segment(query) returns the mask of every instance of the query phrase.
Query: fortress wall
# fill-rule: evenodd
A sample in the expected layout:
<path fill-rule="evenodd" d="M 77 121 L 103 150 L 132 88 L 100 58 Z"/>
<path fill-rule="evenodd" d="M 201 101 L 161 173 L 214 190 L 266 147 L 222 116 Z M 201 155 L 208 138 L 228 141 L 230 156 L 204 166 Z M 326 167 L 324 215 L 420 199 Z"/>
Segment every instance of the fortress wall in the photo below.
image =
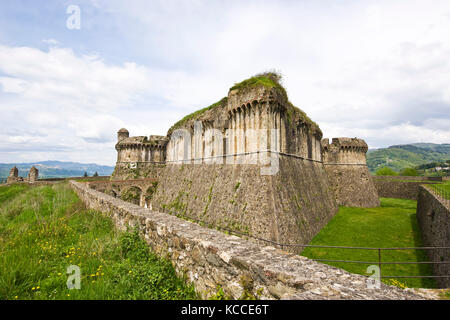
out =
<path fill-rule="evenodd" d="M 240 165 L 216 164 L 204 165 L 186 164 L 182 165 L 168 164 L 160 177 L 157 190 L 153 197 L 152 207 L 156 210 L 178 214 L 206 222 L 214 226 L 221 226 L 278 242 L 307 244 L 314 236 L 334 215 L 338 209 L 328 185 L 326 173 L 321 163 L 280 155 L 278 173 L 274 175 L 261 175 L 261 165 Z M 301 248 L 290 248 L 298 253 Z"/>
<path fill-rule="evenodd" d="M 226 112 L 221 121 L 215 118 L 200 123 L 189 124 L 173 132 L 167 147 L 167 162 L 183 163 L 186 160 L 209 158 L 209 157 L 233 155 L 235 161 L 239 161 L 242 153 L 270 150 L 277 151 L 282 151 L 283 144 L 282 140 L 284 131 L 282 123 L 281 114 L 277 107 L 268 103 L 253 101 L 253 103 L 247 103 Z"/>
<path fill-rule="evenodd" d="M 383 284 L 377 289 L 367 289 L 367 277 L 349 273 L 343 270 L 313 261 L 305 257 L 289 254 L 269 246 L 261 246 L 237 237 L 226 235 L 216 230 L 205 228 L 198 225 L 167 214 L 140 207 L 88 188 L 86 184 L 70 181 L 72 187 L 88 208 L 100 211 L 110 216 L 118 229 L 125 230 L 127 226 L 136 227 L 154 252 L 171 260 L 179 275 L 186 275 L 188 280 L 194 284 L 198 293 L 204 298 L 215 294 L 218 286 L 222 287 L 225 293 L 238 300 L 244 294 L 265 299 L 340 299 L 379 300 L 424 299 L 415 293 Z"/>
<path fill-rule="evenodd" d="M 111 176 L 111 180 L 123 180 L 145 178 L 151 178 L 158 179 L 164 168 L 165 164 L 158 163 L 144 162 L 117 162 L 114 171 Z"/>
<path fill-rule="evenodd" d="M 164 155 L 164 151 L 160 148 L 143 145 L 138 146 L 132 146 L 122 147 L 118 152 L 118 156 L 117 161 L 120 162 L 164 162 L 165 160 Z"/>
<path fill-rule="evenodd" d="M 352 207 L 378 207 L 380 204 L 378 191 L 373 182 L 367 166 L 363 165 L 325 165 L 325 169 L 327 173 L 331 188 L 333 189 L 336 201 L 340 205 Z"/>
<path fill-rule="evenodd" d="M 373 176 L 372 179 L 380 197 L 397 198 L 416 200 L 418 199 L 419 189 L 420 185 L 425 184 L 432 184 L 437 182 L 427 181 L 409 181 L 407 180 L 403 181 L 399 179 L 390 179 L 385 177 L 381 178 L 377 176 Z"/>
<path fill-rule="evenodd" d="M 432 181 L 439 182 L 445 180 L 446 177 L 436 177 L 416 176 L 379 176 L 375 175 L 374 174 L 373 179 L 380 180 L 389 180 L 387 181 L 396 180 L 400 180 L 419 181 Z"/>
<path fill-rule="evenodd" d="M 419 186 L 417 209 L 417 218 L 421 232 L 424 246 L 445 247 L 450 247 L 450 209 L 449 202 L 445 203 L 443 199 L 427 188 L 423 186 Z M 434 250 L 426 250 L 430 260 L 435 262 L 450 261 L 450 249 L 438 249 Z M 450 275 L 450 264 L 433 264 L 433 271 L 435 275 L 440 276 Z M 439 288 L 450 288 L 450 278 L 436 278 Z"/>

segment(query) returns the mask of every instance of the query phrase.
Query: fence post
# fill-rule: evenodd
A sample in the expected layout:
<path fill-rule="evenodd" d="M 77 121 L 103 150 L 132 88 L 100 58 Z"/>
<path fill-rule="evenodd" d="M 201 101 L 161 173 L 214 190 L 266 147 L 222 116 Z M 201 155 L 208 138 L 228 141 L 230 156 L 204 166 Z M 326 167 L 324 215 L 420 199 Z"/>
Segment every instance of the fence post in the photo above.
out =
<path fill-rule="evenodd" d="M 378 259 L 379 263 L 378 266 L 379 264 L 380 278 L 380 282 L 381 280 L 381 248 L 378 248 Z"/>

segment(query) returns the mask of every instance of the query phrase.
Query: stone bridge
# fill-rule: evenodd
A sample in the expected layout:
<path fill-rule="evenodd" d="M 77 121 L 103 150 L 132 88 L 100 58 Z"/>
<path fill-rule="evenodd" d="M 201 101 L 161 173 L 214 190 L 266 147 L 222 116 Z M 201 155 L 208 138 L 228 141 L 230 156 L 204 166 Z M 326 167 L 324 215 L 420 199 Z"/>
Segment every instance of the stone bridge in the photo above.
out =
<path fill-rule="evenodd" d="M 102 181 L 92 181 L 87 183 L 89 187 L 95 190 L 100 191 L 117 198 L 131 202 L 145 208 L 151 208 L 151 202 L 153 195 L 156 190 L 158 183 L 157 179 L 148 178 L 146 179 L 116 180 Z"/>

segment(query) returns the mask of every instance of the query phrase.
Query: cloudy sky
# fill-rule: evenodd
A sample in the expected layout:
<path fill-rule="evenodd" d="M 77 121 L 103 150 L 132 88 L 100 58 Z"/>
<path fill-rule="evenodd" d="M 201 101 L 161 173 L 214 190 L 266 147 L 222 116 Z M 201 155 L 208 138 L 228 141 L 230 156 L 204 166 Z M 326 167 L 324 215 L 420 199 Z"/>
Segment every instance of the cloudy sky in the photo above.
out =
<path fill-rule="evenodd" d="M 186 114 L 220 100 L 234 83 L 271 68 L 280 71 L 291 101 L 320 125 L 325 137 L 346 136 L 364 138 L 371 148 L 414 142 L 450 143 L 450 1 L 379 0 L 373 1 L 281 1 L 147 0 L 36 1 L 2 0 L 0 4 L 0 162 L 28 162 L 44 160 L 58 160 L 114 164 L 116 156 L 114 148 L 117 129 L 125 126 L 132 135 L 165 134 L 171 125 Z M 70 4 L 80 7 L 80 29 L 69 29 L 66 24 L 74 12 L 66 12 Z"/>

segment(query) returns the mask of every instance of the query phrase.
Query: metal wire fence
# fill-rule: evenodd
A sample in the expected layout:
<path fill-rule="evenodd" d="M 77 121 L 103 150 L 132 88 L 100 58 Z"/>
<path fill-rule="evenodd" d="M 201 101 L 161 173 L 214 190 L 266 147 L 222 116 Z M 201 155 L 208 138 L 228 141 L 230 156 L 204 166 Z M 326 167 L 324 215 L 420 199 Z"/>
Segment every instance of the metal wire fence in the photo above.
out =
<path fill-rule="evenodd" d="M 446 275 L 382 275 L 382 265 L 388 265 L 415 264 L 419 265 L 430 264 L 450 264 L 450 261 L 382 261 L 382 254 L 384 251 L 405 250 L 446 250 L 450 253 L 450 246 L 434 247 L 393 247 L 389 248 L 373 247 L 363 247 L 341 246 L 314 245 L 296 244 L 289 244 L 279 243 L 275 241 L 266 239 L 252 235 L 236 230 L 231 229 L 226 227 L 209 225 L 206 222 L 183 216 L 179 216 L 179 217 L 199 224 L 203 226 L 204 225 L 221 230 L 243 237 L 251 238 L 263 242 L 273 245 L 283 250 L 290 247 L 313 248 L 347 249 L 378 251 L 378 259 L 373 261 L 342 260 L 334 259 L 310 259 L 315 261 L 322 262 L 349 263 L 373 265 L 377 265 L 379 267 L 381 279 L 386 278 L 450 278 L 450 274 Z M 362 275 L 368 277 L 368 275 Z"/>
<path fill-rule="evenodd" d="M 450 184 L 446 183 L 448 184 L 433 184 L 427 185 L 432 189 L 433 193 L 434 193 L 441 197 L 444 203 L 445 202 L 448 206 L 450 203 Z"/>

